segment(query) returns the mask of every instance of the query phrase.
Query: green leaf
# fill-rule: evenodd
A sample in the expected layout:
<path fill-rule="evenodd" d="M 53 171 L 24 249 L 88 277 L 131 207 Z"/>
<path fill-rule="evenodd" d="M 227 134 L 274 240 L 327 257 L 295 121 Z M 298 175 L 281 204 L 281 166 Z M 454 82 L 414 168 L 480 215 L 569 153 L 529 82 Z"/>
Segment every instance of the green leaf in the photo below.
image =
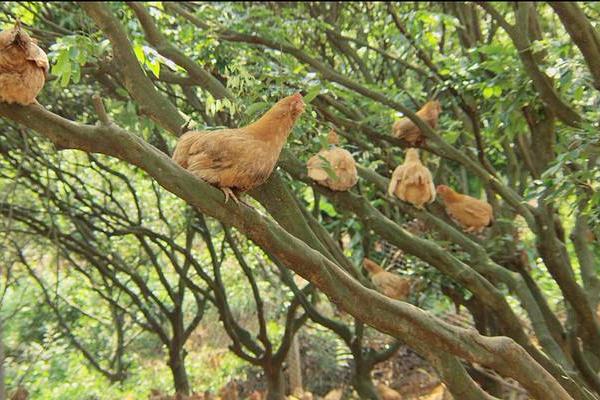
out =
<path fill-rule="evenodd" d="M 71 65 L 67 63 L 67 67 L 63 73 L 61 77 L 60 84 L 62 87 L 66 87 L 69 83 L 71 76 Z"/>
<path fill-rule="evenodd" d="M 327 140 L 327 137 L 323 135 L 321 135 L 319 136 L 319 140 L 321 147 L 321 148 L 326 149 L 329 147 L 329 144 Z"/>
<path fill-rule="evenodd" d="M 72 65 L 72 74 L 71 72 L 72 77 L 72 81 L 76 84 L 80 82 L 81 72 L 80 65 L 76 63 L 75 63 L 73 64 Z"/>
<path fill-rule="evenodd" d="M 491 87 L 486 87 L 483 91 L 483 96 L 486 100 L 494 95 L 494 89 Z"/>
<path fill-rule="evenodd" d="M 136 57 L 140 63 L 140 64 L 144 64 L 146 59 L 143 47 L 140 43 L 136 43 L 135 45 L 134 43 L 134 52 L 136 56 Z"/>
<path fill-rule="evenodd" d="M 151 62 L 147 62 L 146 64 L 155 76 L 156 77 L 158 78 L 160 73 L 160 63 L 158 59 L 155 59 L 155 60 Z"/>

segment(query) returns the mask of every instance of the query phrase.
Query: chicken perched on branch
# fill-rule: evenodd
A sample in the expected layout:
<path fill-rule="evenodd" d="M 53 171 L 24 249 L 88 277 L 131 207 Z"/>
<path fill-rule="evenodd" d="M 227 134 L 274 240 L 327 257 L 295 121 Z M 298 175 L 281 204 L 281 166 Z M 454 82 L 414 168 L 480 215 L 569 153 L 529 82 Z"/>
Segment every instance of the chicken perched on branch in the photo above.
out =
<path fill-rule="evenodd" d="M 339 139 L 334 130 L 330 130 L 328 137 L 328 142 L 332 148 L 324 149 L 309 159 L 307 163 L 308 175 L 310 177 L 321 185 L 336 191 L 345 191 L 357 184 L 358 178 L 355 161 L 350 153 L 346 150 L 339 147 Z"/>
<path fill-rule="evenodd" d="M 393 123 L 392 132 L 393 136 L 404 140 L 412 146 L 419 146 L 424 143 L 425 139 L 421 131 L 411 119 L 405 117 Z M 441 111 L 439 100 L 433 100 L 426 103 L 416 114 L 427 124 L 434 129 L 436 129 L 439 115 Z"/>
<path fill-rule="evenodd" d="M 408 298 L 411 292 L 412 284 L 413 284 L 412 279 L 400 276 L 386 271 L 376 263 L 366 257 L 364 260 L 364 267 L 369 273 L 371 281 L 379 292 L 391 298 L 398 300 L 404 300 Z"/>
<path fill-rule="evenodd" d="M 431 173 L 421 162 L 419 158 L 419 153 L 417 149 L 411 148 L 406 151 L 406 157 L 404 163 L 398 166 L 394 171 L 388 187 L 388 195 L 397 197 L 401 200 L 411 203 L 417 208 L 422 209 L 424 204 L 434 202 L 436 195 L 436 191 Z"/>
<path fill-rule="evenodd" d="M 484 201 L 474 198 L 470 196 L 458 193 L 446 185 L 438 185 L 437 192 L 443 201 L 445 206 L 446 211 L 449 217 L 462 227 L 467 232 L 473 232 L 477 233 L 482 231 L 485 227 L 490 226 L 493 222 L 493 210 L 490 204 Z"/>
<path fill-rule="evenodd" d="M 225 193 L 225 203 L 231 195 L 237 203 L 238 201 L 235 192 L 242 193 L 252 189 L 264 183 L 272 173 L 284 145 L 297 119 L 303 113 L 305 105 L 301 94 L 297 93 L 280 100 L 258 120 L 242 128 L 217 130 L 212 132 L 190 131 L 180 137 L 173 154 L 174 161 L 198 177 L 220 188 Z"/>
<path fill-rule="evenodd" d="M 0 32 L 0 100 L 5 102 L 26 105 L 34 103 L 45 82 L 49 67 L 47 55 L 22 28 L 20 22 L 17 21 L 16 25 L 11 29 Z"/>

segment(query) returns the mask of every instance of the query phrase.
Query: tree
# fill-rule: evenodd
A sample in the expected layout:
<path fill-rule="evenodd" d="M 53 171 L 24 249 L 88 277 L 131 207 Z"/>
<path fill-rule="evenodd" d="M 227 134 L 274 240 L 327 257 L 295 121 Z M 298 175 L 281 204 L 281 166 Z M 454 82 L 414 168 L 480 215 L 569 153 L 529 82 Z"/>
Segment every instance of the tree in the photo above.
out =
<path fill-rule="evenodd" d="M 202 213 L 238 230 L 278 263 L 302 276 L 357 320 L 407 343 L 433 365 L 452 392 L 468 399 L 495 398 L 478 387 L 463 364 L 479 363 L 519 382 L 534 399 L 594 399 L 600 394 L 597 364 L 600 354 L 600 323 L 595 315 L 598 281 L 598 139 L 593 45 L 577 36 L 576 24 L 582 23 L 587 37 L 598 35 L 585 12 L 598 13 L 594 4 L 572 7 L 526 2 L 513 5 L 484 3 L 452 5 L 444 3 L 394 4 L 353 3 L 303 4 L 193 4 L 98 4 L 29 6 L 30 27 L 46 44 L 58 37 L 52 71 L 70 96 L 60 94 L 51 111 L 38 104 L 26 107 L 0 104 L 0 115 L 51 140 L 58 150 L 75 149 L 120 159 L 119 167 L 142 171 L 139 179 L 155 182 Z M 198 124 L 236 126 L 253 119 L 263 108 L 287 90 L 303 90 L 310 108 L 297 131 L 306 132 L 281 155 L 280 170 L 251 194 L 269 214 L 223 202 L 220 192 L 181 169 L 168 159 L 169 147 L 190 116 Z M 374 293 L 358 267 L 359 256 L 349 257 L 323 224 L 332 217 L 341 229 L 382 238 L 430 266 L 469 293 L 494 320 L 493 336 L 448 325 L 425 310 Z M 461 232 L 436 205 L 422 211 L 385 197 L 386 183 L 404 143 L 385 134 L 398 112 L 411 119 L 428 138 L 423 150 L 437 157 L 436 182 L 447 182 L 477 197 L 485 192 L 499 222 L 484 240 Z M 318 145 L 311 134 L 323 130 L 332 125 L 357 153 L 361 183 L 350 192 L 331 192 L 308 179 L 301 161 Z M 433 94 L 442 95 L 445 115 L 436 133 L 411 111 Z M 557 287 L 569 318 L 559 319 L 537 277 Z M 401 227 L 406 218 L 423 220 L 432 232 L 417 237 Z M 77 16 L 58 27 L 49 16 L 67 12 Z M 520 316 L 527 316 L 539 347 L 527 333 Z M 18 4 L 2 5 L 9 17 L 23 10 Z M 92 105 L 73 100 L 97 92 Z M 575 219 L 564 212 L 570 205 L 577 210 Z M 78 49 L 78 56 L 69 57 L 72 48 Z M 266 97 L 263 84 L 273 88 Z M 325 219 L 319 211 L 332 211 Z M 74 34 L 84 28 L 87 35 Z"/>

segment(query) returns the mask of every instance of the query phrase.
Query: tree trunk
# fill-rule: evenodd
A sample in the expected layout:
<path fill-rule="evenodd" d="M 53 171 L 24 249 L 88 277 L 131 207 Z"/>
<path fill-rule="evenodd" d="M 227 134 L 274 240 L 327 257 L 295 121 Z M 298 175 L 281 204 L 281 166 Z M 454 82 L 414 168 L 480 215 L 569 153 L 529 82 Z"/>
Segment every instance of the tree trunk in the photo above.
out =
<path fill-rule="evenodd" d="M 352 380 L 353 386 L 360 398 L 361 399 L 380 400 L 376 389 L 369 375 L 370 374 L 355 374 Z"/>
<path fill-rule="evenodd" d="M 302 368 L 301 364 L 300 351 L 299 345 L 298 334 L 296 334 L 292 340 L 290 348 L 287 357 L 288 372 L 289 378 L 289 389 L 291 394 L 299 394 L 303 392 Z"/>
<path fill-rule="evenodd" d="M 265 374 L 267 382 L 267 386 L 268 390 L 266 400 L 285 400 L 285 381 L 284 377 L 283 372 L 280 366 L 278 367 L 265 368 Z"/>
<path fill-rule="evenodd" d="M 184 359 L 181 348 L 175 348 L 170 350 L 169 355 L 169 359 L 168 364 L 173 376 L 174 386 L 177 393 L 188 395 L 190 394 L 190 388 L 187 373 L 185 367 Z"/>
<path fill-rule="evenodd" d="M 354 375 L 352 378 L 352 384 L 360 398 L 361 399 L 379 400 L 379 397 L 375 387 L 371 379 L 372 364 L 367 364 L 361 355 L 354 357 L 355 362 Z"/>

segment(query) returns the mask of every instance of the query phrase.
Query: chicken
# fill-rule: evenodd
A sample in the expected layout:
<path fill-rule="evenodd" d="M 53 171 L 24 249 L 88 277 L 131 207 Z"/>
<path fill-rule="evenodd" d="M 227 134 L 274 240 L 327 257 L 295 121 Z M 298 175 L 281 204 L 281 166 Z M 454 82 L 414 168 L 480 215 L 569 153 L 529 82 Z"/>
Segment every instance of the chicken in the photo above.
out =
<path fill-rule="evenodd" d="M 392 132 L 393 136 L 404 140 L 412 146 L 420 146 L 425 140 L 419 128 L 415 125 L 413 121 L 406 117 L 405 117 L 393 123 Z M 441 111 L 440 103 L 436 100 L 433 100 L 426 103 L 416 114 L 433 129 L 437 128 L 438 117 Z"/>
<path fill-rule="evenodd" d="M 436 195 L 436 191 L 430 171 L 421 163 L 417 149 L 412 148 L 407 150 L 404 163 L 398 166 L 394 171 L 388 187 L 388 195 L 397 197 L 401 200 L 411 203 L 417 208 L 422 209 L 424 204 L 434 202 Z"/>
<path fill-rule="evenodd" d="M 225 203 L 231 195 L 237 203 L 238 200 L 234 192 L 243 193 L 264 183 L 272 173 L 284 145 L 296 121 L 304 110 L 305 105 L 301 94 L 297 93 L 280 100 L 258 120 L 242 128 L 217 130 L 212 132 L 190 131 L 179 138 L 172 157 L 175 162 L 196 176 L 221 189 L 225 195 Z"/>
<path fill-rule="evenodd" d="M 0 101 L 25 105 L 34 103 L 45 82 L 49 67 L 47 55 L 23 29 L 18 21 L 14 28 L 0 32 Z"/>
<path fill-rule="evenodd" d="M 392 389 L 386 385 L 382 383 L 378 383 L 376 387 L 376 389 L 379 395 L 382 400 L 402 400 L 403 397 L 396 391 Z"/>
<path fill-rule="evenodd" d="M 345 191 L 357 184 L 358 178 L 355 162 L 352 156 L 347 150 L 337 147 L 339 140 L 335 131 L 331 130 L 328 136 L 328 143 L 331 145 L 330 149 L 324 149 L 309 159 L 307 163 L 308 175 L 310 177 L 321 185 L 329 188 L 335 191 Z"/>
<path fill-rule="evenodd" d="M 437 192 L 443 201 L 448 215 L 451 218 L 467 232 L 472 232 L 477 233 L 482 231 L 485 227 L 490 226 L 493 222 L 493 210 L 490 204 L 484 201 L 474 198 L 470 196 L 458 193 L 446 185 L 438 185 Z"/>
<path fill-rule="evenodd" d="M 370 278 L 376 289 L 381 293 L 391 298 L 398 300 L 404 300 L 408 298 L 410 294 L 412 285 L 412 279 L 400 276 L 386 271 L 376 263 L 366 257 L 364 260 L 364 267 L 369 273 Z"/>

